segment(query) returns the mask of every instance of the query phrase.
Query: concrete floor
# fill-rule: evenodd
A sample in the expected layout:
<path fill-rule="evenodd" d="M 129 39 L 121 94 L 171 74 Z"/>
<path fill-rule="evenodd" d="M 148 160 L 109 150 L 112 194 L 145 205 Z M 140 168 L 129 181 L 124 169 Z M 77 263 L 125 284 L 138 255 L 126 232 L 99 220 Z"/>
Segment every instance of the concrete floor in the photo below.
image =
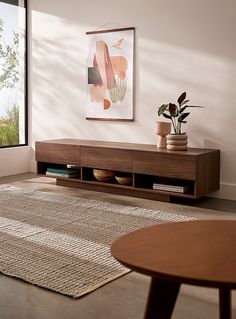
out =
<path fill-rule="evenodd" d="M 150 279 L 149 277 L 133 272 L 118 279 L 79 299 L 74 299 L 25 283 L 20 280 L 5 276 L 0 275 L 0 319 L 55 319 L 53 318 L 66 319 L 140 319 L 143 317 Z M 109 201 L 113 203 L 142 207 L 149 209 L 156 209 L 183 215 L 196 217 L 202 219 L 227 219 L 236 220 L 236 201 L 223 200 L 210 198 L 204 198 L 193 203 L 186 202 L 184 204 L 172 204 L 123 196 L 118 196 L 110 194 L 74 189 L 57 186 L 55 184 L 55 180 L 45 177 L 39 177 L 32 173 L 0 178 L 0 184 L 10 184 L 37 190 L 80 197 L 105 201 Z M 173 319 L 209 319 L 218 318 L 218 298 L 216 289 L 211 289 L 186 285 L 182 285 L 180 293 L 174 310 Z M 232 319 L 236 319 L 236 292 L 232 293 Z"/>

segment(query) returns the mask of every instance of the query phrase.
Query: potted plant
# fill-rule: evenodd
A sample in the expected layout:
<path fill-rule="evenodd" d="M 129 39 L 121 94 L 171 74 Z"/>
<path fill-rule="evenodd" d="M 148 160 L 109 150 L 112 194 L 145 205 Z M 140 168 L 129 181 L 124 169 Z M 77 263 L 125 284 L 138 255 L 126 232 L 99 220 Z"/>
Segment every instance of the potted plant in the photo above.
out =
<path fill-rule="evenodd" d="M 178 98 L 177 100 L 177 104 L 173 103 L 163 104 L 158 108 L 158 115 L 161 116 L 161 115 L 165 117 L 166 118 L 171 120 L 174 132 L 174 134 L 171 134 L 167 136 L 167 149 L 174 150 L 186 150 L 187 148 L 187 136 L 186 132 L 182 133 L 182 124 L 187 123 L 186 119 L 190 113 L 191 112 L 186 112 L 186 109 L 192 107 L 203 107 L 201 106 L 190 105 L 188 104 L 189 100 L 186 97 L 186 92 L 183 92 Z"/>

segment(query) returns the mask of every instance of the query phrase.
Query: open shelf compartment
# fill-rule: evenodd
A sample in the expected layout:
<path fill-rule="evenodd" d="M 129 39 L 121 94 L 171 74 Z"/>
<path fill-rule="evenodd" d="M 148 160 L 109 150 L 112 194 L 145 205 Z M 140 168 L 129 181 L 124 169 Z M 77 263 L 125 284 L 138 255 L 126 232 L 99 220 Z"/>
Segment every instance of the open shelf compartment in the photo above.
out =
<path fill-rule="evenodd" d="M 142 174 L 138 174 L 136 173 L 134 177 L 134 187 L 137 188 L 143 189 L 147 189 L 160 192 L 166 192 L 176 194 L 187 194 L 193 196 L 194 194 L 194 181 L 187 180 L 183 179 L 179 179 L 169 178 L 152 175 Z"/>
<path fill-rule="evenodd" d="M 92 182 L 99 183 L 107 185 L 109 184 L 113 185 L 126 186 L 133 187 L 133 175 L 132 173 L 122 172 L 107 170 L 98 169 L 96 168 L 82 167 L 82 181 L 88 182 Z M 114 177 L 111 178 L 107 181 L 105 181 L 99 180 L 95 177 L 94 172 L 95 169 L 99 171 L 103 171 L 114 172 Z M 128 184 L 122 184 L 123 181 L 124 183 L 124 179 L 129 180 L 127 183 Z"/>

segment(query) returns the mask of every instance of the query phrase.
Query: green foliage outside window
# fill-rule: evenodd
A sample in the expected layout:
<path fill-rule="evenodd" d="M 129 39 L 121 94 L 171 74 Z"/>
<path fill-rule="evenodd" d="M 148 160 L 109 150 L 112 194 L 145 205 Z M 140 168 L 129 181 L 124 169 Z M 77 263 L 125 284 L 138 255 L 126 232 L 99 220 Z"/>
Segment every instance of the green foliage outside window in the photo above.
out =
<path fill-rule="evenodd" d="M 19 36 L 20 35 L 15 32 L 13 32 L 13 44 L 9 45 L 5 43 L 3 36 L 4 26 L 4 22 L 1 18 L 0 21 L 0 65 L 1 69 L 0 78 L 0 89 L 5 88 L 11 88 L 15 87 L 15 84 L 18 83 L 19 79 L 19 49 L 18 51 L 19 43 Z"/>
<path fill-rule="evenodd" d="M 6 89 L 15 87 L 19 80 L 19 52 L 18 48 L 19 44 L 19 35 L 13 31 L 13 44 L 9 45 L 5 43 L 3 35 L 4 29 L 4 21 L 0 18 L 0 90 L 6 88 Z M 15 145 L 19 144 L 19 107 L 13 103 L 5 108 L 5 116 L 0 119 L 0 146 Z"/>
<path fill-rule="evenodd" d="M 14 105 L 10 108 L 5 109 L 7 115 L 4 118 L 0 119 L 0 145 L 2 146 L 11 145 L 15 145 L 19 144 L 19 108 L 18 106 L 13 104 Z"/>

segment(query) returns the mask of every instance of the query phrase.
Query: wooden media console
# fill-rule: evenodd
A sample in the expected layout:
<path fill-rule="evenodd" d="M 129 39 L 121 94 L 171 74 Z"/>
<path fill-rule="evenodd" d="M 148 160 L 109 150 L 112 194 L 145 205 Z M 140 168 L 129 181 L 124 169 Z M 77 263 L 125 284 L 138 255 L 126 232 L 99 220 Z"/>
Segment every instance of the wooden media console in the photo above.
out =
<path fill-rule="evenodd" d="M 194 199 L 204 196 L 219 189 L 220 155 L 220 150 L 191 148 L 186 151 L 169 151 L 165 149 L 158 149 L 156 145 L 112 142 L 72 139 L 56 139 L 36 142 L 36 150 L 37 174 L 46 174 L 47 168 L 65 168 L 69 165 L 75 165 L 80 172 L 80 176 L 71 178 L 58 176 L 56 180 L 57 185 L 87 189 L 92 190 L 165 201 L 169 201 L 175 198 L 180 197 Z M 129 175 L 133 178 L 130 185 L 120 185 L 115 179 L 110 182 L 100 182 L 96 180 L 93 174 L 93 168 L 111 170 Z M 185 193 L 168 190 L 153 189 L 154 185 L 163 183 L 169 185 L 173 190 L 173 185 L 179 188 L 182 184 L 187 186 Z"/>

